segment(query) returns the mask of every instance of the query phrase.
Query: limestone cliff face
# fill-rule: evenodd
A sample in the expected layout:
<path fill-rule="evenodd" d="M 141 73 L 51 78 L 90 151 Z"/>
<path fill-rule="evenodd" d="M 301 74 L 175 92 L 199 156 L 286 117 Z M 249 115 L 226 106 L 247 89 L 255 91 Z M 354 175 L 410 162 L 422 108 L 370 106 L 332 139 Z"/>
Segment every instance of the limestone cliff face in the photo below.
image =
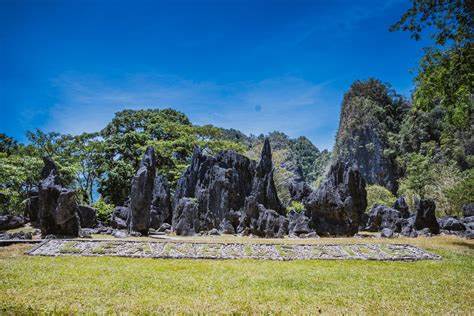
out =
<path fill-rule="evenodd" d="M 398 180 L 400 173 L 395 160 L 395 141 L 393 136 L 398 132 L 401 120 L 407 105 L 402 98 L 394 94 L 387 87 L 377 80 L 371 79 L 367 81 L 354 83 L 344 97 L 334 153 L 335 160 L 357 165 L 362 175 L 368 184 L 377 184 L 386 187 L 395 194 L 398 188 Z"/>

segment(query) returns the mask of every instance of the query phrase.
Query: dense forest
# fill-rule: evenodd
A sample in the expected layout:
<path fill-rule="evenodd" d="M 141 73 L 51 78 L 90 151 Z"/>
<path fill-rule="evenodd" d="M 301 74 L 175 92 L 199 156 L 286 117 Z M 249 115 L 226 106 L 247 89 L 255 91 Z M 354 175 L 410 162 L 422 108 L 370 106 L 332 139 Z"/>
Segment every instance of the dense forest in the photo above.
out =
<path fill-rule="evenodd" d="M 405 98 L 379 79 L 371 78 L 354 82 L 344 96 L 341 108 L 340 121 L 333 152 L 318 149 L 305 137 L 291 138 L 281 132 L 272 132 L 268 135 L 272 147 L 275 170 L 275 183 L 282 203 L 287 206 L 289 202 L 288 184 L 294 177 L 301 177 L 316 188 L 332 160 L 344 160 L 357 165 L 368 184 L 368 209 L 375 203 L 392 204 L 396 196 L 405 195 L 410 202 L 415 197 L 429 197 L 435 199 L 438 214 L 458 215 L 465 204 L 474 202 L 474 122 L 473 115 L 474 53 L 472 41 L 473 13 L 468 1 L 414 1 L 411 9 L 392 27 L 393 31 L 410 31 L 415 39 L 419 38 L 426 27 L 433 29 L 434 46 L 428 48 L 420 62 L 411 97 Z M 5 134 L 0 134 L 0 213 L 23 213 L 24 201 L 39 183 L 43 157 L 51 157 L 59 166 L 62 185 L 76 189 L 81 203 L 95 205 L 101 217 L 106 218 L 115 205 L 123 205 L 130 191 L 130 182 L 148 145 L 155 148 L 158 172 L 167 179 L 173 190 L 177 180 L 189 164 L 195 146 L 199 146 L 205 153 L 214 154 L 224 149 L 231 149 L 257 160 L 262 147 L 264 136 L 246 135 L 235 129 L 225 129 L 209 125 L 200 126 L 192 124 L 185 114 L 172 109 L 121 110 L 100 132 L 69 135 L 37 130 L 27 133 L 28 143 L 22 144 Z"/>

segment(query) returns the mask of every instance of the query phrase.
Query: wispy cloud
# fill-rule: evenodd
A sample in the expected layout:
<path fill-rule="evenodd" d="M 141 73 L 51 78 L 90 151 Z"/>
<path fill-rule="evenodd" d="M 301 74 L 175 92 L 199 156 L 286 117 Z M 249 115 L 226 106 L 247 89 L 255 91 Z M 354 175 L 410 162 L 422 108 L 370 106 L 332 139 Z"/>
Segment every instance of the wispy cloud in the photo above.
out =
<path fill-rule="evenodd" d="M 238 82 L 226 84 L 220 84 L 212 82 L 196 82 L 172 76 L 162 76 L 141 74 L 127 77 L 117 81 L 106 80 L 101 78 L 70 75 L 56 79 L 55 84 L 60 92 L 60 101 L 51 108 L 48 122 L 44 129 L 76 134 L 86 131 L 97 131 L 104 127 L 112 118 L 115 112 L 125 109 L 160 108 L 171 107 L 185 112 L 195 124 L 212 124 L 223 127 L 239 129 L 247 134 L 267 133 L 274 130 L 280 130 L 294 137 L 303 135 L 308 136 L 319 148 L 331 148 L 338 119 L 338 105 L 329 83 L 313 83 L 296 77 L 286 77 L 272 78 L 256 82 Z"/>

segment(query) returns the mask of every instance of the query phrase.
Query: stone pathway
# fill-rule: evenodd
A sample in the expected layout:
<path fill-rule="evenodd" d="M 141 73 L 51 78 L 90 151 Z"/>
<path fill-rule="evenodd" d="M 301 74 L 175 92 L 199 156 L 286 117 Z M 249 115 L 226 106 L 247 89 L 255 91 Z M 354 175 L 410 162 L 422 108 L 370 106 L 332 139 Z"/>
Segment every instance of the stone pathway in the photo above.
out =
<path fill-rule="evenodd" d="M 85 256 L 115 256 L 149 258 L 181 258 L 204 259 L 252 259 L 285 260 L 326 259 L 348 259 L 402 261 L 425 260 L 436 260 L 441 258 L 414 246 L 399 244 L 365 244 L 343 245 L 295 245 L 273 244 L 242 244 L 171 242 L 163 242 L 112 240 L 62 240 L 54 239 L 46 241 L 27 252 L 29 255 L 52 256 L 74 255 Z"/>

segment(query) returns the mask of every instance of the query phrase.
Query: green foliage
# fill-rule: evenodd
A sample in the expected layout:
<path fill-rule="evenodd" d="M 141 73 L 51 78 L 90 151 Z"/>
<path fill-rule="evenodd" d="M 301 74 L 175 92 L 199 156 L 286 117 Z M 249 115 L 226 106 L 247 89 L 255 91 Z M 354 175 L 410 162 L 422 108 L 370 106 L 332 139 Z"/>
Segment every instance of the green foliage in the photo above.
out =
<path fill-rule="evenodd" d="M 22 204 L 23 200 L 27 198 L 27 194 L 34 188 L 39 180 L 42 166 L 42 161 L 35 157 L 24 155 L 20 152 L 8 156 L 4 153 L 0 153 L 0 211 L 13 214 L 22 214 L 24 206 Z"/>
<path fill-rule="evenodd" d="M 286 209 L 289 211 L 293 211 L 299 213 L 301 213 L 305 211 L 305 207 L 301 202 L 297 201 L 291 201 L 291 202 L 288 208 Z"/>
<path fill-rule="evenodd" d="M 457 45 L 461 45 L 472 40 L 472 35 L 474 26 L 472 1 L 468 0 L 412 0 L 412 7 L 402 16 L 398 22 L 391 26 L 390 30 L 395 31 L 399 30 L 412 32 L 412 38 L 419 40 L 424 29 L 430 29 L 432 37 L 438 45 L 452 44 Z"/>
<path fill-rule="evenodd" d="M 446 196 L 451 210 L 450 214 L 460 215 L 462 206 L 469 203 L 474 203 L 474 169 L 470 169 L 465 171 L 462 175 L 462 179 L 451 187 L 446 189 Z"/>
<path fill-rule="evenodd" d="M 396 199 L 396 198 L 389 190 L 382 186 L 376 185 L 370 185 L 366 187 L 367 193 L 367 210 L 370 210 L 375 204 L 384 205 L 391 207 L 394 203 Z"/>
<path fill-rule="evenodd" d="M 400 188 L 399 193 L 406 194 L 411 192 L 423 198 L 426 196 L 428 184 L 429 185 L 433 183 L 433 174 L 430 169 L 431 165 L 430 158 L 424 155 L 416 153 L 412 153 L 407 156 L 406 169 L 406 175 L 400 182 Z"/>
<path fill-rule="evenodd" d="M 96 157 L 95 162 L 98 167 L 99 179 L 99 191 L 106 201 L 118 205 L 123 203 L 130 190 L 131 179 L 138 168 L 139 163 L 147 146 L 153 146 L 156 152 L 159 170 L 168 180 L 172 187 L 188 165 L 195 146 L 199 146 L 212 154 L 225 149 L 231 149 L 241 152 L 246 148 L 243 144 L 222 138 L 222 130 L 211 125 L 199 126 L 192 125 L 183 113 L 170 109 L 148 109 L 139 111 L 129 110 L 118 112 L 110 123 L 101 131 L 100 135 L 103 139 L 101 150 L 101 154 Z"/>
<path fill-rule="evenodd" d="M 106 224 L 108 224 L 111 218 L 111 216 L 114 210 L 114 206 L 105 202 L 102 198 L 99 198 L 93 205 L 97 212 L 97 219 Z"/>

